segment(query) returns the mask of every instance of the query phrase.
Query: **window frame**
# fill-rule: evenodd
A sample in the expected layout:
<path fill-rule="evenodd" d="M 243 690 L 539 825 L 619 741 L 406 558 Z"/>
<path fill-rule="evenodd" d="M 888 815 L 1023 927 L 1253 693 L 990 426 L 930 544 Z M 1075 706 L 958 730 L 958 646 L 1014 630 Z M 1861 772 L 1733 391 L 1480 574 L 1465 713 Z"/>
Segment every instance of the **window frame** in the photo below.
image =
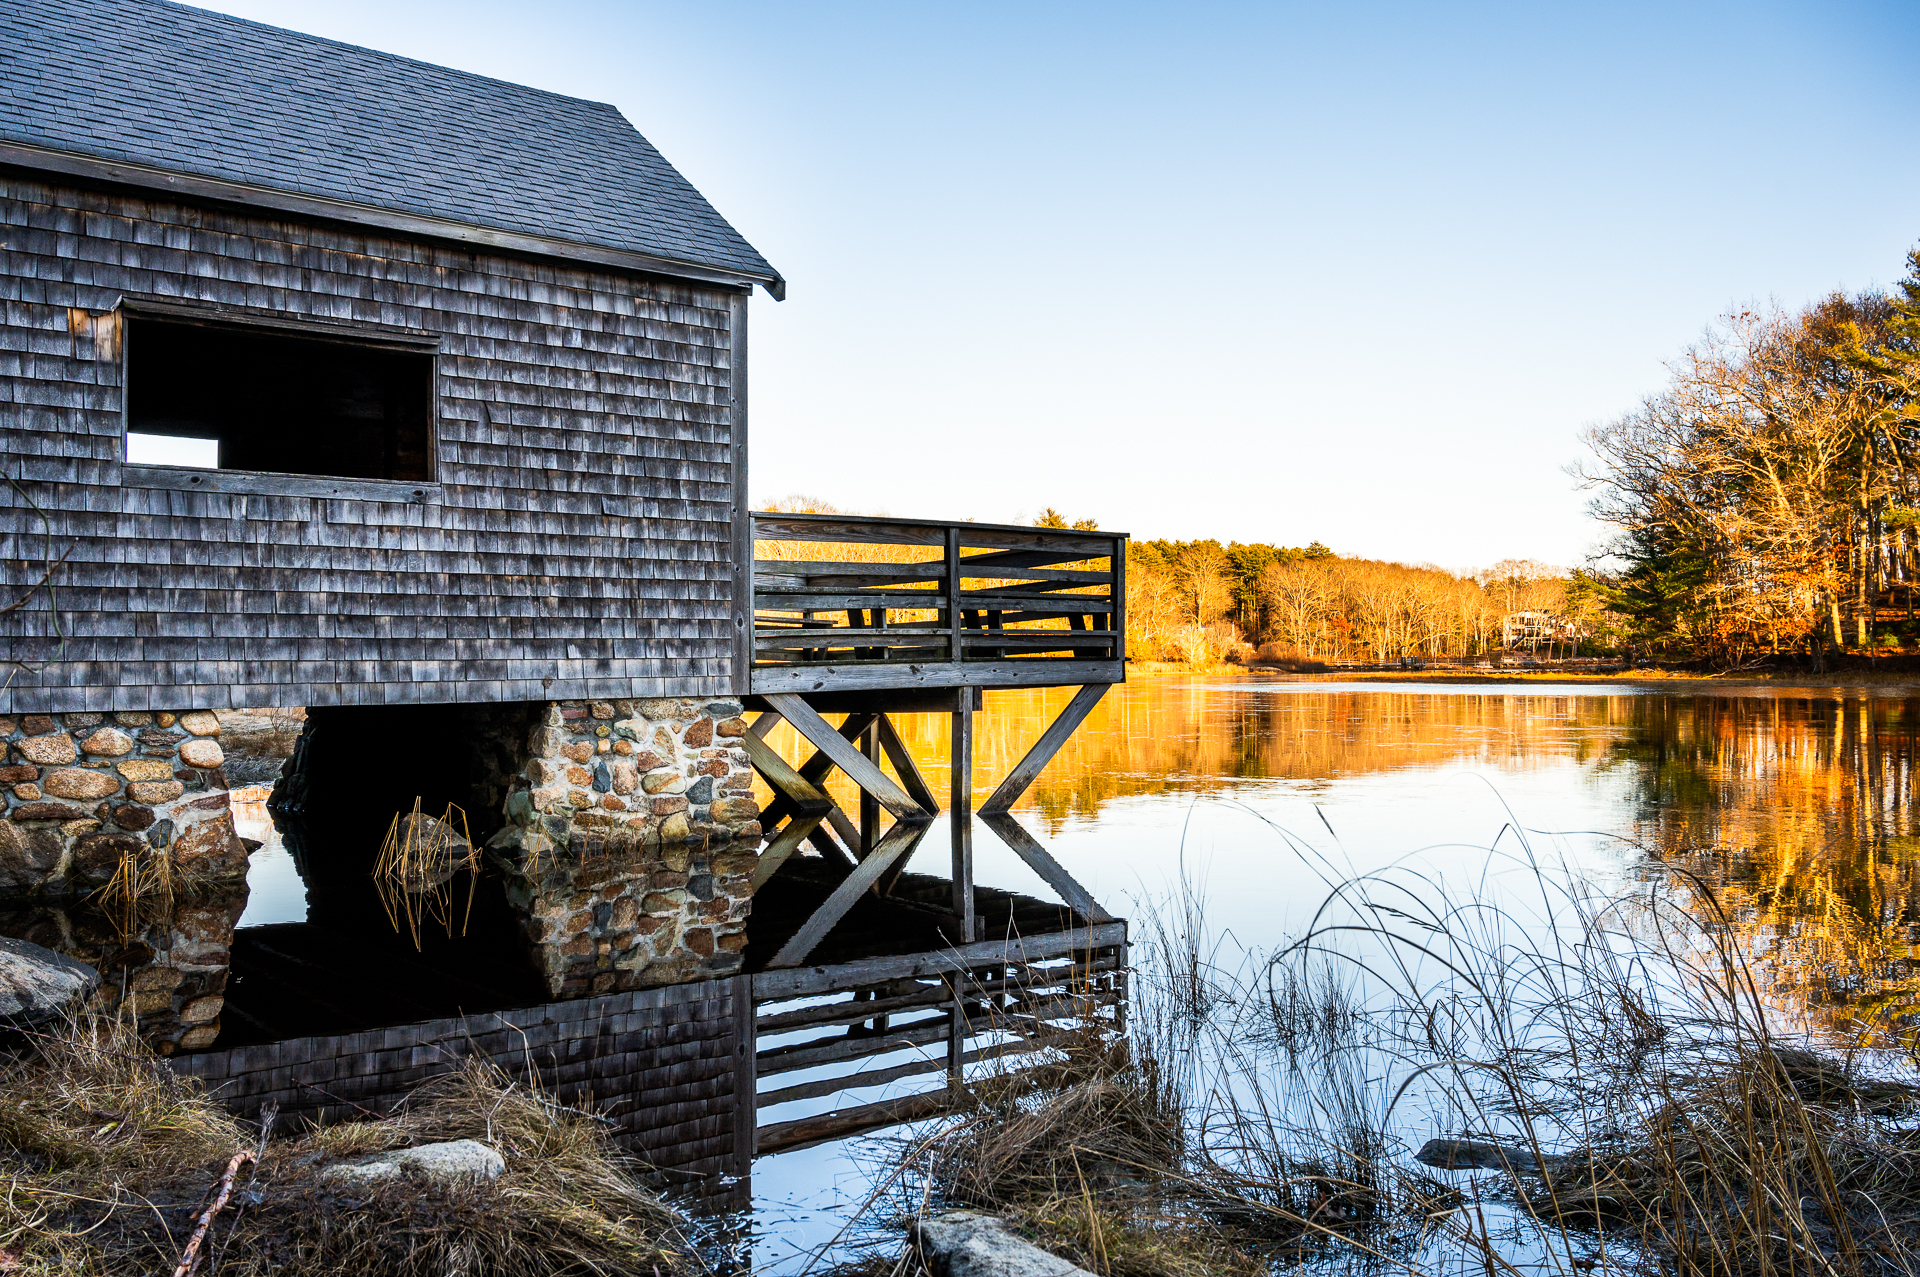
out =
<path fill-rule="evenodd" d="M 437 503 L 445 497 L 440 475 L 441 406 L 444 401 L 443 335 L 425 330 L 369 323 L 322 320 L 261 308 L 238 307 L 131 294 L 121 296 L 113 309 L 120 380 L 118 454 L 123 486 L 267 495 L 292 495 L 407 502 L 412 504 Z M 127 318 L 142 319 L 265 335 L 271 334 L 430 357 L 426 447 L 428 478 L 405 480 L 316 475 L 288 472 L 165 466 L 127 461 L 130 406 L 130 349 L 133 339 Z"/>

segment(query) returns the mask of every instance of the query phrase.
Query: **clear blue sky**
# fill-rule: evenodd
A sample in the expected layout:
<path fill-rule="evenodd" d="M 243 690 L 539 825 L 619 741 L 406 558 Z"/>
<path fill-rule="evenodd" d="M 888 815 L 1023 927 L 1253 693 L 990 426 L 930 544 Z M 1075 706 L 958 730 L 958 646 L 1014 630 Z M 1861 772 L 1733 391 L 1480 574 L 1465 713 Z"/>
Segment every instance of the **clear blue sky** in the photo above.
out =
<path fill-rule="evenodd" d="M 756 296 L 752 317 L 753 489 L 757 501 L 802 492 L 860 511 L 1015 520 L 1049 505 L 1135 535 L 1326 543 L 1343 552 L 1469 568 L 1511 555 L 1577 563 L 1600 535 L 1561 467 L 1578 456 L 1581 427 L 1619 415 L 1663 381 L 1663 366 L 1729 304 L 1891 284 L 1920 235 L 1920 7 L 1912 3 L 1556 5 L 661 4 L 222 0 L 224 11 L 617 105 L 792 281 L 788 302 Z"/>

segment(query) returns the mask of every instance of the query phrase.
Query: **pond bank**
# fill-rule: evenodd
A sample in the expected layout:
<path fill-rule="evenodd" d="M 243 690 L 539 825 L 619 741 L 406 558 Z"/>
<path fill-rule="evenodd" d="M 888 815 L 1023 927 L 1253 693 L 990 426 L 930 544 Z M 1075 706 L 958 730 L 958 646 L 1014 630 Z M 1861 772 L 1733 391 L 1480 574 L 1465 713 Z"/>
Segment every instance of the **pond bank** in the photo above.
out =
<path fill-rule="evenodd" d="M 639 1166 L 613 1148 L 601 1121 L 473 1063 L 417 1091 L 391 1115 L 318 1128 L 277 1130 L 270 1114 L 258 1125 L 237 1123 L 192 1080 L 178 1076 L 121 1021 L 82 1017 L 46 1031 L 0 1063 L 0 1165 L 9 1183 L 0 1225 L 0 1267 L 25 1273 L 96 1275 L 174 1271 L 192 1237 L 223 1277 L 293 1277 L 350 1272 L 371 1277 L 429 1272 L 556 1274 L 589 1271 L 621 1277 L 700 1271 L 675 1211 L 638 1183 Z M 457 1164 L 480 1172 L 448 1175 L 408 1166 L 404 1150 L 432 1149 L 429 1164 L 457 1165 L 444 1151 L 457 1141 L 475 1146 Z"/>

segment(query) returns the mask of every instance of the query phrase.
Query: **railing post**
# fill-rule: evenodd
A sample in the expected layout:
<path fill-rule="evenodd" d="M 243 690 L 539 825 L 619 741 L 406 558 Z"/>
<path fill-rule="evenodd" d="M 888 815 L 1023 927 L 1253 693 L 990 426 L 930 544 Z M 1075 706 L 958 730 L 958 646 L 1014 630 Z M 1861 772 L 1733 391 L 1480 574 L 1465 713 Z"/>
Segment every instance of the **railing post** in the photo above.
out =
<path fill-rule="evenodd" d="M 1110 589 L 1112 612 L 1109 618 L 1109 628 L 1114 631 L 1113 648 L 1113 659 L 1123 662 L 1126 658 L 1125 599 L 1126 555 L 1129 540 L 1125 537 L 1114 537 L 1111 561 L 1112 583 Z"/>
<path fill-rule="evenodd" d="M 951 526 L 946 529 L 945 561 L 947 613 L 950 642 L 950 661 L 957 665 L 964 659 L 961 609 L 960 528 Z"/>

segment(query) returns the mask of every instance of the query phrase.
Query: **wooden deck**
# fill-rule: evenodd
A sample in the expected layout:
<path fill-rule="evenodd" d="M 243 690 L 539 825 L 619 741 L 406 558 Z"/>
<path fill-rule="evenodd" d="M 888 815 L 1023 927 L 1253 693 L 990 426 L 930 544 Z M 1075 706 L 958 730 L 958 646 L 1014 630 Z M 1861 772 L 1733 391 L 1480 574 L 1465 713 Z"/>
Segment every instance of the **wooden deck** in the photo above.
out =
<path fill-rule="evenodd" d="M 765 694 L 933 688 L 1085 685 L 1124 682 L 1125 534 L 955 522 L 762 513 L 753 516 L 754 551 L 751 692 Z"/>

